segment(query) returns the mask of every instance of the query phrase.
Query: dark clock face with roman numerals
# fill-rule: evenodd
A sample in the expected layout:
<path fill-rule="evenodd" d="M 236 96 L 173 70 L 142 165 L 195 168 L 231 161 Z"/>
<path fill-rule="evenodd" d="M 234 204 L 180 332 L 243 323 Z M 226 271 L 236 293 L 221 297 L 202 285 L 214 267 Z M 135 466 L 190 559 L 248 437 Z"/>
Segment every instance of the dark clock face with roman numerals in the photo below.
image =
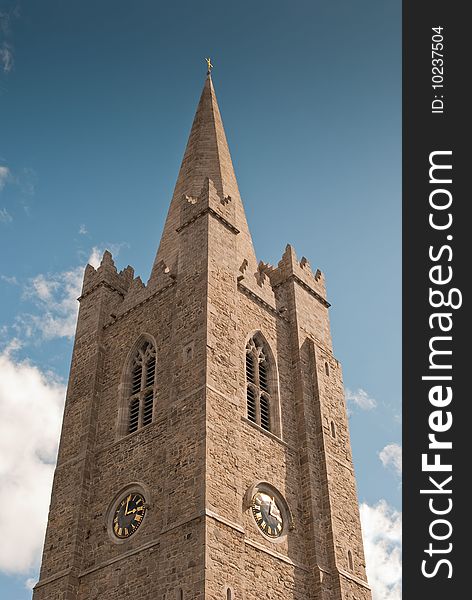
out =
<path fill-rule="evenodd" d="M 138 529 L 142 522 L 146 511 L 146 507 L 144 498 L 141 494 L 131 492 L 126 495 L 119 503 L 116 509 L 113 519 L 113 531 L 116 536 L 121 539 L 130 537 Z"/>
<path fill-rule="evenodd" d="M 253 515 L 258 526 L 264 534 L 270 537 L 275 538 L 279 537 L 282 533 L 284 524 L 282 513 L 275 497 L 264 491 L 257 491 L 253 496 L 251 508 L 252 508 Z"/>

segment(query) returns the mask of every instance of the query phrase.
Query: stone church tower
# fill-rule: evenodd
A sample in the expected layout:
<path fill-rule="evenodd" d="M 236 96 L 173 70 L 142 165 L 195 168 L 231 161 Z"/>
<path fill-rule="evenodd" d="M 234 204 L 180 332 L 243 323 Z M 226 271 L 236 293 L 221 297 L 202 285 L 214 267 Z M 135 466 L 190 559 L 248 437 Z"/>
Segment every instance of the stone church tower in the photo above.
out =
<path fill-rule="evenodd" d="M 277 267 L 256 260 L 212 82 L 208 74 L 198 106 L 150 279 L 146 286 L 130 267 L 118 272 L 108 250 L 98 268 L 86 266 L 40 577 L 33 600 L 369 600 L 371 596 L 367 581 L 340 363 L 333 357 L 324 277 L 288 245 Z"/>

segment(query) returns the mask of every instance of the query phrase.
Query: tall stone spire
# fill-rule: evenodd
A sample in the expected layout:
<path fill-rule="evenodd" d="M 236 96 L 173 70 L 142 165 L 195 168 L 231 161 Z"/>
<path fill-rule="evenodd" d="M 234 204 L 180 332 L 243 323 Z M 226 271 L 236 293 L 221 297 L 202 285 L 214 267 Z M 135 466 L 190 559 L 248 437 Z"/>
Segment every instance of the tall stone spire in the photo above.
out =
<path fill-rule="evenodd" d="M 156 257 L 154 267 L 161 261 L 173 269 L 177 264 L 179 246 L 177 229 L 180 223 L 180 209 L 185 197 L 198 197 L 207 178 L 211 180 L 223 203 L 229 198 L 235 208 L 235 226 L 239 231 L 237 243 L 241 259 L 247 259 L 251 267 L 256 265 L 255 254 L 243 207 L 217 101 L 210 73 L 208 73 L 199 102 L 182 162 Z"/>

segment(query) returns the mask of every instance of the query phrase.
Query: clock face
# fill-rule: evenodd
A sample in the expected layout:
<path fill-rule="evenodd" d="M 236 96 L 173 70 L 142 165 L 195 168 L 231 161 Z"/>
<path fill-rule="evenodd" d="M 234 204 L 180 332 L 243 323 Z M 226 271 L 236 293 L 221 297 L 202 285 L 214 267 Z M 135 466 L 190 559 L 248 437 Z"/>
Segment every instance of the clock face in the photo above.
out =
<path fill-rule="evenodd" d="M 139 527 L 144 517 L 146 511 L 145 500 L 141 494 L 131 492 L 124 497 L 119 503 L 116 509 L 113 519 L 113 532 L 119 539 L 127 538 L 133 534 Z"/>
<path fill-rule="evenodd" d="M 262 491 L 257 491 L 253 497 L 252 502 L 252 509 L 253 515 L 258 526 L 264 534 L 270 537 L 275 538 L 279 537 L 282 533 L 284 523 L 282 513 L 275 497 L 274 496 Z"/>

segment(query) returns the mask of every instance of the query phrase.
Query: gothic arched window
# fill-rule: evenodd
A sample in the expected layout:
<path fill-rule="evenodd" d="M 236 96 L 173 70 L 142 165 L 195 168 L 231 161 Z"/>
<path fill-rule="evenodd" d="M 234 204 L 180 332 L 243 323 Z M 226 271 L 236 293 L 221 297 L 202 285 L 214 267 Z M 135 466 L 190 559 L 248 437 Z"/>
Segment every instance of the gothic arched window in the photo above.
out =
<path fill-rule="evenodd" d="M 269 347 L 264 341 L 261 335 L 256 334 L 251 337 L 246 346 L 246 384 L 247 418 L 251 421 L 257 424 L 265 430 L 277 433 L 277 414 L 276 405 L 277 401 L 276 392 L 277 385 L 276 384 L 275 365 Z"/>
<path fill-rule="evenodd" d="M 156 364 L 156 353 L 153 344 L 149 341 L 145 341 L 137 350 L 131 363 L 131 372 L 128 403 L 128 422 L 127 433 L 132 433 L 142 427 L 152 422 L 153 418 L 154 392 L 154 388 Z"/>

